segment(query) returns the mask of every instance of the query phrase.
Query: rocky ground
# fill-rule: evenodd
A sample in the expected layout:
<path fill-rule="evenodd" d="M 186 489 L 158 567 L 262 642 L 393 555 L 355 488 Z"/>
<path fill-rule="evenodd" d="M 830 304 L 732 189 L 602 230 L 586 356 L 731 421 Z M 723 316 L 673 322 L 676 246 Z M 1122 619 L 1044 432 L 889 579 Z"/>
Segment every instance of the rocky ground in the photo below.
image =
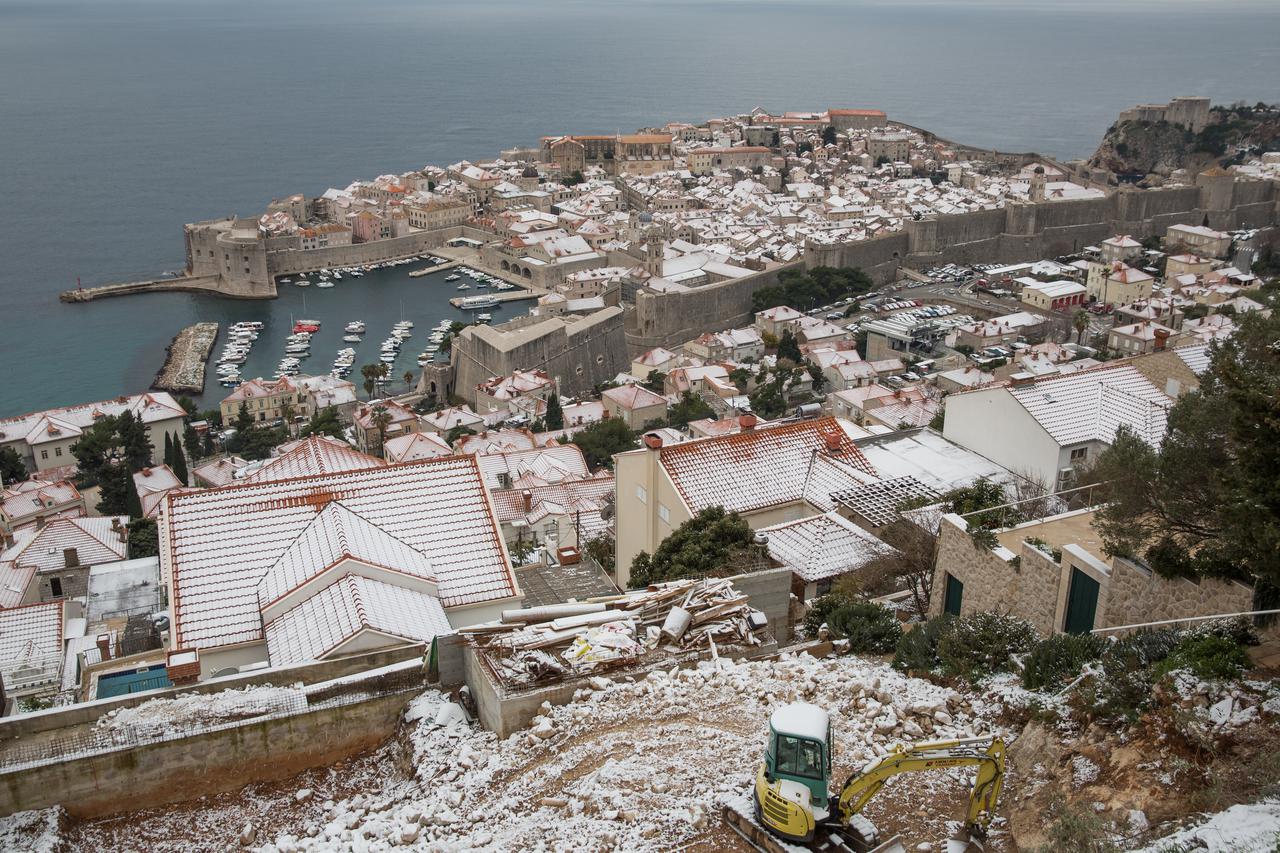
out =
<path fill-rule="evenodd" d="M 1268 796 L 1280 766 L 1271 687 L 1222 692 L 1196 683 L 1179 684 L 1168 714 L 1131 727 L 1074 723 L 1052 697 L 1026 693 L 1007 677 L 972 693 L 905 676 L 872 659 L 784 657 L 776 661 L 706 664 L 697 669 L 656 672 L 637 682 L 595 678 L 564 707 L 545 707 L 529 728 L 502 740 L 470 723 L 434 724 L 444 696 L 428 690 L 412 702 L 398 738 L 373 754 L 299 776 L 287 784 L 251 786 L 241 791 L 100 821 L 72 822 L 59 810 L 26 813 L 0 821 L 0 849 L 201 851 L 251 849 L 271 853 L 350 850 L 744 850 L 740 840 L 720 824 L 719 807 L 748 790 L 765 741 L 768 715 L 779 705 L 796 700 L 812 701 L 832 712 L 838 780 L 901 740 L 994 733 L 1012 740 L 1002 810 L 986 849 L 995 853 L 1031 850 L 1048 843 L 1047 827 L 1066 805 L 1094 820 L 1109 849 L 1134 848 L 1175 830 L 1207 849 L 1272 850 L 1252 843 L 1280 829 L 1280 807 L 1251 806 L 1248 837 L 1224 836 L 1221 831 L 1242 832 L 1240 822 L 1213 823 L 1184 816 Z M 901 833 L 908 850 L 942 850 L 964 807 L 972 770 L 898 776 L 872 803 L 866 815 L 886 833 Z M 1226 755 L 1216 770 L 1167 727 L 1193 724 Z"/>
<path fill-rule="evenodd" d="M 204 385 L 205 365 L 218 333 L 219 324 L 212 322 L 194 324 L 181 330 L 167 349 L 166 360 L 152 387 L 161 390 L 188 393 L 201 393 Z"/>

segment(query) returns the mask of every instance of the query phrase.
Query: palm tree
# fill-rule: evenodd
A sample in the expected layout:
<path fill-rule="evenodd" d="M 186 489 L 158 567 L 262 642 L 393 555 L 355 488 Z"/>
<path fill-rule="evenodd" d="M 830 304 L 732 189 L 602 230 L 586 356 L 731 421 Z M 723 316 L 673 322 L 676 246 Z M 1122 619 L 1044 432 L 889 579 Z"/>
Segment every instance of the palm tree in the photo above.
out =
<path fill-rule="evenodd" d="M 372 400 L 374 392 L 377 387 L 378 381 L 386 368 L 386 364 L 367 364 L 361 367 L 361 373 L 364 378 L 363 386 L 370 400 Z"/>
<path fill-rule="evenodd" d="M 281 403 L 281 416 L 285 423 L 287 437 L 293 438 L 293 419 L 296 412 L 295 407 L 287 400 Z"/>
<path fill-rule="evenodd" d="M 1083 335 L 1085 331 L 1089 328 L 1090 320 L 1088 313 L 1083 310 L 1077 310 L 1072 318 L 1072 324 L 1077 333 L 1077 343 L 1082 343 Z"/>
<path fill-rule="evenodd" d="M 391 422 L 392 416 L 385 406 L 379 405 L 374 408 L 370 418 L 372 424 L 378 431 L 379 440 L 378 447 L 378 454 L 385 457 L 385 432 L 386 428 Z"/>
<path fill-rule="evenodd" d="M 414 382 L 414 375 L 412 371 L 407 371 L 403 374 L 403 378 L 407 385 L 412 389 Z"/>

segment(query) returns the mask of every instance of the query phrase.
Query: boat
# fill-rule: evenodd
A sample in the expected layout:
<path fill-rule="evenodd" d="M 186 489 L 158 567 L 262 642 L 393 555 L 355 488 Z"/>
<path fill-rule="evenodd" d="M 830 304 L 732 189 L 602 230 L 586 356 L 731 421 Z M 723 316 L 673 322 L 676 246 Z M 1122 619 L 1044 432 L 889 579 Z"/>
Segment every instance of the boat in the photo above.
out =
<path fill-rule="evenodd" d="M 343 342 L 354 343 L 358 343 L 362 341 L 362 337 L 357 334 L 350 334 L 343 337 Z"/>
<path fill-rule="evenodd" d="M 466 283 L 462 283 L 457 286 L 456 290 L 466 290 L 470 289 L 470 285 Z"/>
<path fill-rule="evenodd" d="M 306 279 L 300 279 L 293 284 L 297 287 L 307 287 L 311 285 L 310 281 Z"/>
<path fill-rule="evenodd" d="M 451 274 L 445 278 L 445 281 L 450 282 L 460 280 L 461 276 L 457 274 Z"/>
<path fill-rule="evenodd" d="M 313 320 L 299 320 L 293 325 L 293 333 L 308 332 L 313 333 L 319 331 L 321 325 L 319 321 Z"/>
<path fill-rule="evenodd" d="M 491 314 L 487 313 L 481 313 L 477 315 L 477 319 L 483 322 L 489 322 L 492 318 Z"/>
<path fill-rule="evenodd" d="M 499 305 L 499 301 L 493 295 L 477 295 L 459 299 L 457 307 L 466 310 L 471 310 L 495 307 Z"/>
<path fill-rule="evenodd" d="M 339 281 L 342 279 L 342 275 L 340 271 L 334 271 L 332 274 L 333 279 Z"/>
<path fill-rule="evenodd" d="M 335 286 L 334 282 L 326 279 L 323 279 L 315 285 L 322 289 L 332 288 Z"/>
<path fill-rule="evenodd" d="M 361 321 L 353 321 L 346 324 L 344 328 L 345 331 L 351 333 L 362 333 L 365 331 L 366 327 L 365 323 Z"/>
<path fill-rule="evenodd" d="M 281 283 L 287 284 L 292 282 L 292 278 L 282 278 L 278 280 Z"/>

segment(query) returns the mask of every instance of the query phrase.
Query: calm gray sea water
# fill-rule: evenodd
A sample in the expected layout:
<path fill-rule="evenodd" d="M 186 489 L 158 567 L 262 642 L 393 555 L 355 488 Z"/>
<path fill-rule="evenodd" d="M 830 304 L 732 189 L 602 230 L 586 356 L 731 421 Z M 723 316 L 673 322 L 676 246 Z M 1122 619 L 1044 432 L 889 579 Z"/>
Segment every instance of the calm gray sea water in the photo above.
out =
<path fill-rule="evenodd" d="M 1197 93 L 1222 101 L 1280 99 L 1280 4 L 1270 0 L 1131 2 L 776 0 L 505 0 L 354 2 L 347 0 L 109 0 L 0 0 L 0 184 L 6 192 L 0 222 L 0 415 L 143 390 L 161 363 L 164 346 L 180 326 L 198 319 L 264 319 L 281 328 L 302 306 L 295 293 L 268 305 L 164 293 L 68 307 L 55 301 L 60 289 L 151 276 L 182 265 L 182 222 L 259 210 L 272 197 L 294 192 L 316 193 L 358 177 L 496 154 L 499 148 L 559 132 L 613 132 L 673 119 L 697 120 L 763 105 L 774 110 L 870 105 L 952 138 L 1016 150 L 1037 149 L 1064 157 L 1086 156 L 1118 110 L 1133 103 Z M 424 326 L 445 314 L 444 291 L 397 273 L 308 296 L 308 311 L 331 323 L 361 317 L 375 336 L 403 313 Z"/>

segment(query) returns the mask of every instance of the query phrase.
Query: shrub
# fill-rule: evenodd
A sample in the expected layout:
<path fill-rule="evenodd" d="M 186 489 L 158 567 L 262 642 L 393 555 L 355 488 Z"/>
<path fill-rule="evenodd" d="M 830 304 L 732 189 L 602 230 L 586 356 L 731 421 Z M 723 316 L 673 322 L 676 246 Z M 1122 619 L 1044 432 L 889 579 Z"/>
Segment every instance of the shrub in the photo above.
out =
<path fill-rule="evenodd" d="M 816 637 L 822 624 L 826 623 L 830 628 L 832 614 L 838 609 L 857 600 L 852 594 L 837 591 L 820 596 L 812 600 L 803 621 L 803 625 L 806 636 L 811 637 Z"/>
<path fill-rule="evenodd" d="M 885 653 L 894 651 L 903 632 L 899 621 L 893 613 L 881 605 L 864 601 L 851 601 L 838 606 L 828 617 L 828 626 L 837 635 L 849 641 L 851 652 Z"/>
<path fill-rule="evenodd" d="M 1037 638 L 1035 630 L 1024 620 L 993 612 L 978 612 L 957 618 L 939 639 L 937 650 L 939 660 L 946 672 L 973 681 L 996 672 L 1011 670 L 1015 665 L 1014 656 L 1023 654 L 1030 650 Z"/>
<path fill-rule="evenodd" d="M 1175 670 L 1186 669 L 1200 679 L 1232 680 L 1238 678 L 1249 665 L 1248 657 L 1242 645 L 1233 640 L 1212 633 L 1196 636 L 1186 636 L 1168 657 L 1157 665 L 1155 672 L 1159 677 Z"/>
<path fill-rule="evenodd" d="M 1100 659 L 1097 672 L 1082 682 L 1073 695 L 1073 704 L 1079 709 L 1103 719 L 1135 719 L 1150 701 L 1155 677 L 1154 666 L 1167 658 L 1179 644 L 1179 634 L 1168 630 L 1150 630 L 1138 632 L 1108 643 Z"/>
<path fill-rule="evenodd" d="M 917 626 L 912 630 L 903 632 L 897 644 L 892 666 L 903 671 L 925 672 L 934 670 L 938 665 L 937 647 L 940 638 L 948 629 L 953 617 L 946 615 L 937 617 Z"/>
<path fill-rule="evenodd" d="M 1060 687 L 1078 675 L 1086 663 L 1099 659 L 1106 647 L 1106 641 L 1094 635 L 1056 634 L 1036 643 L 1025 661 L 1022 678 L 1022 685 L 1029 690 Z"/>
<path fill-rule="evenodd" d="M 1059 795 L 1050 802 L 1046 816 L 1051 820 L 1046 829 L 1047 844 L 1036 849 L 1035 853 L 1119 853 L 1120 848 L 1107 836 L 1116 829 L 1106 820 L 1086 807 L 1069 804 Z"/>
<path fill-rule="evenodd" d="M 1203 622 L 1184 632 L 1184 639 L 1205 636 L 1217 636 L 1245 646 L 1255 646 L 1259 644 L 1260 638 L 1257 630 L 1250 618 L 1243 616 L 1216 619 Z"/>

